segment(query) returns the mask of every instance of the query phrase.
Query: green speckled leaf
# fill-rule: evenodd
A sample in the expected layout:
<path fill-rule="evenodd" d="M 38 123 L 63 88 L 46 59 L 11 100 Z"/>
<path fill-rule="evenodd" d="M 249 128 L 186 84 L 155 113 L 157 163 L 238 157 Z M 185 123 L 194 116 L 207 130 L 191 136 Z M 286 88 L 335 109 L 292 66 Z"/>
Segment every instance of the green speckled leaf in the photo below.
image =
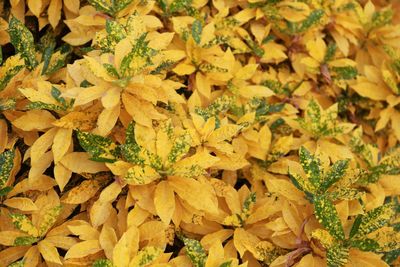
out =
<path fill-rule="evenodd" d="M 118 150 L 116 144 L 114 143 L 108 138 L 99 135 L 91 134 L 93 133 L 84 132 L 77 130 L 77 136 L 78 140 L 82 148 L 90 154 L 91 160 L 95 161 L 104 162 L 111 162 L 109 163 L 115 162 L 118 155 Z"/>
<path fill-rule="evenodd" d="M 14 246 L 27 246 L 31 245 L 39 240 L 39 238 L 38 237 L 28 236 L 24 236 L 20 237 L 17 237 L 14 241 Z"/>
<path fill-rule="evenodd" d="M 345 264 L 347 263 L 349 255 L 349 249 L 338 244 L 336 245 L 331 247 L 327 249 L 327 266 L 330 267 L 341 267 Z"/>
<path fill-rule="evenodd" d="M 205 249 L 204 249 L 199 241 L 194 239 L 190 239 L 182 236 L 181 238 L 185 245 L 185 248 L 186 254 L 190 259 L 194 267 L 204 267 L 206 262 L 207 256 Z"/>
<path fill-rule="evenodd" d="M 345 236 L 343 228 L 336 209 L 332 202 L 324 196 L 319 196 L 314 198 L 315 215 L 318 220 L 330 234 L 334 237 L 339 240 L 344 240 Z"/>
<path fill-rule="evenodd" d="M 319 187 L 319 191 L 323 193 L 327 191 L 332 185 L 341 179 L 344 175 L 347 169 L 349 164 L 349 160 L 339 160 L 334 163 L 330 168 L 328 172 L 325 176 L 320 186 Z"/>
<path fill-rule="evenodd" d="M 321 181 L 321 171 L 322 173 L 321 167 L 320 160 L 312 155 L 311 154 L 305 147 L 300 147 L 299 151 L 299 155 L 300 163 L 302 167 L 313 186 L 317 188 L 320 187 Z"/>
<path fill-rule="evenodd" d="M 23 259 L 19 260 L 7 266 L 10 267 L 24 267 L 25 261 L 26 260 Z"/>
<path fill-rule="evenodd" d="M 203 29 L 202 23 L 201 21 L 196 19 L 193 23 L 192 26 L 191 33 L 194 40 L 197 44 L 200 44 L 201 39 L 202 27 Z"/>
<path fill-rule="evenodd" d="M 10 56 L 0 68 L 0 91 L 4 90 L 10 81 L 17 73 L 23 69 L 25 65 L 24 61 L 21 57 L 20 54 L 18 54 L 14 56 Z"/>
<path fill-rule="evenodd" d="M 10 176 L 10 174 L 14 165 L 13 163 L 15 155 L 15 153 L 13 150 L 9 150 L 0 154 L 0 190 L 6 184 Z"/>
<path fill-rule="evenodd" d="M 40 236 L 44 236 L 49 229 L 53 226 L 56 221 L 62 210 L 62 206 L 60 205 L 59 205 L 52 208 L 48 209 L 44 216 L 42 217 L 41 222 L 39 228 L 39 234 Z"/>
<path fill-rule="evenodd" d="M 143 248 L 131 261 L 129 266 L 142 267 L 147 266 L 153 262 L 154 260 L 158 258 L 163 251 L 161 248 L 149 246 L 144 248 Z"/>
<path fill-rule="evenodd" d="M 190 148 L 191 136 L 187 133 L 176 138 L 169 154 L 168 155 L 168 162 L 170 163 L 174 163 L 181 159 L 181 158 L 187 154 Z"/>
<path fill-rule="evenodd" d="M 157 171 L 149 166 L 145 165 L 146 166 L 139 166 L 137 165 L 130 168 L 129 169 L 124 178 L 124 179 L 128 184 L 135 185 L 141 185 L 148 184 L 156 180 L 161 177 Z"/>
<path fill-rule="evenodd" d="M 209 118 L 214 117 L 221 113 L 226 112 L 230 108 L 233 106 L 235 98 L 233 96 L 229 96 L 223 95 L 215 100 L 215 101 L 206 108 L 202 109 L 203 108 L 196 108 L 195 111 L 197 114 L 203 117 L 206 122 Z"/>
<path fill-rule="evenodd" d="M 353 240 L 350 241 L 351 248 L 352 247 L 357 248 L 363 251 L 371 251 L 373 252 L 379 249 L 379 243 L 372 239 L 366 238 L 365 239 Z"/>
<path fill-rule="evenodd" d="M 14 17 L 10 19 L 9 27 L 8 31 L 10 36 L 10 40 L 14 47 L 17 53 L 21 53 L 22 57 L 23 57 L 28 68 L 32 70 L 38 65 L 38 61 L 36 60 L 34 39 L 32 34 L 24 24 Z"/>
<path fill-rule="evenodd" d="M 153 65 L 152 58 L 156 53 L 156 51 L 148 46 L 149 41 L 146 40 L 147 33 L 143 33 L 137 38 L 133 44 L 132 50 L 122 59 L 119 71 L 121 77 L 125 78 L 134 76 L 140 74 L 147 66 Z"/>
<path fill-rule="evenodd" d="M 113 265 L 111 261 L 107 259 L 97 259 L 92 265 L 92 267 L 113 267 Z"/>
<path fill-rule="evenodd" d="M 358 237 L 362 237 L 386 225 L 395 213 L 395 211 L 392 204 L 386 204 L 367 212 L 364 216 L 359 217 L 358 221 L 356 220 L 352 227 L 351 232 L 355 238 Z"/>
<path fill-rule="evenodd" d="M 39 235 L 39 232 L 34 226 L 31 221 L 26 215 L 20 214 L 10 214 L 11 219 L 15 227 L 20 230 L 26 233 L 31 236 L 36 237 L 40 236 Z"/>

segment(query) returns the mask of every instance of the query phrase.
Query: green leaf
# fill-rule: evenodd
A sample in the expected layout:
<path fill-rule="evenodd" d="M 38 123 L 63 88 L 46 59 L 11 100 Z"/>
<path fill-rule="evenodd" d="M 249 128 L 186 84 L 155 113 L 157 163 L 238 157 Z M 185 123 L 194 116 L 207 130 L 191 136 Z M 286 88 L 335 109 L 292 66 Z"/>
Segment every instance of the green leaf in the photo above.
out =
<path fill-rule="evenodd" d="M 14 187 L 7 186 L 5 187 L 0 189 L 0 197 L 6 196 L 13 188 Z"/>
<path fill-rule="evenodd" d="M 340 245 L 341 244 L 337 244 L 333 246 L 328 248 L 326 253 L 327 257 L 327 266 L 330 267 L 340 267 L 347 263 L 349 255 L 349 249 Z"/>
<path fill-rule="evenodd" d="M 332 236 L 339 240 L 344 240 L 345 236 L 343 228 L 337 211 L 335 207 L 331 201 L 324 196 L 318 196 L 314 197 L 314 201 L 315 213 L 317 219 Z"/>
<path fill-rule="evenodd" d="M 351 247 L 357 248 L 363 251 L 370 251 L 374 252 L 378 250 L 380 248 L 379 243 L 372 239 L 366 238 L 364 239 L 354 240 L 350 240 L 350 243 Z"/>
<path fill-rule="evenodd" d="M 320 186 L 319 187 L 319 191 L 323 193 L 327 191 L 332 185 L 341 179 L 344 175 L 347 169 L 349 164 L 349 160 L 340 160 L 338 161 L 337 161 L 331 166 L 329 171 L 328 172 L 325 176 Z"/>
<path fill-rule="evenodd" d="M 392 266 L 393 262 L 397 260 L 400 255 L 400 249 L 398 249 L 385 253 L 383 257 L 382 258 L 386 263 Z"/>
<path fill-rule="evenodd" d="M 109 163 L 115 162 L 118 155 L 118 150 L 116 144 L 114 143 L 108 138 L 98 135 L 93 134 L 88 132 L 83 132 L 78 129 L 77 134 L 78 140 L 82 148 L 90 154 L 91 160 L 95 161 L 104 162 L 111 162 Z"/>
<path fill-rule="evenodd" d="M 25 259 L 20 259 L 22 260 L 19 260 L 13 263 L 8 265 L 8 267 L 24 267 L 25 265 Z"/>
<path fill-rule="evenodd" d="M 306 148 L 302 146 L 299 150 L 299 155 L 300 163 L 308 178 L 311 183 L 314 187 L 319 188 L 321 184 L 321 173 L 322 173 L 320 160 L 316 157 L 312 155 L 311 154 Z"/>
<path fill-rule="evenodd" d="M 34 69 L 38 65 L 38 61 L 36 60 L 34 39 L 32 33 L 26 28 L 24 24 L 14 17 L 12 17 L 10 21 L 9 26 L 8 32 L 10 36 L 10 40 L 12 44 L 15 48 L 16 52 L 21 54 L 24 59 L 27 66 L 30 70 Z"/>
<path fill-rule="evenodd" d="M 354 231 L 352 228 L 351 232 L 354 232 L 353 237 L 362 237 L 382 227 L 388 223 L 395 213 L 395 211 L 392 204 L 390 203 L 381 206 L 370 211 L 360 217 L 359 222 L 355 221 L 355 226 L 353 225 Z"/>
<path fill-rule="evenodd" d="M 111 261 L 107 259 L 97 259 L 92 265 L 92 267 L 113 267 L 113 265 Z"/>
<path fill-rule="evenodd" d="M 7 85 L 15 75 L 19 73 L 24 67 L 25 65 L 24 61 L 20 56 L 20 54 L 16 54 L 18 55 L 10 56 L 0 68 L 0 92 L 5 89 Z"/>
<path fill-rule="evenodd" d="M 187 255 L 190 259 L 194 267 L 204 267 L 206 262 L 207 256 L 205 249 L 204 249 L 199 241 L 194 239 L 190 239 L 183 236 L 179 238 L 184 242 L 185 246 L 185 250 Z"/>
<path fill-rule="evenodd" d="M 17 237 L 14 241 L 14 246 L 29 246 L 38 241 L 39 239 L 38 237 L 28 236 L 20 236 L 22 237 Z"/>
<path fill-rule="evenodd" d="M 225 262 L 219 265 L 221 266 L 218 267 L 231 267 L 232 265 L 232 260 Z"/>
<path fill-rule="evenodd" d="M 334 42 L 330 43 L 329 43 L 323 62 L 326 63 L 332 60 L 333 59 L 337 48 L 336 43 L 332 43 Z"/>
<path fill-rule="evenodd" d="M 13 150 L 9 150 L 0 154 L 0 190 L 6 184 L 9 178 L 14 165 L 14 161 L 15 153 Z"/>
<path fill-rule="evenodd" d="M 47 67 L 44 73 L 44 74 L 49 75 L 53 74 L 54 73 L 59 70 L 67 64 L 68 62 L 69 57 L 72 51 L 72 47 L 68 45 L 64 44 L 52 54 Z"/>
<path fill-rule="evenodd" d="M 350 66 L 346 66 L 344 67 L 332 67 L 332 70 L 336 73 L 335 78 L 340 79 L 347 80 L 356 78 L 356 77 L 358 74 L 357 68 L 355 67 Z"/>
<path fill-rule="evenodd" d="M 194 40 L 197 44 L 200 44 L 202 31 L 203 26 L 201 21 L 196 19 L 193 23 L 192 25 L 191 32 L 192 36 Z"/>

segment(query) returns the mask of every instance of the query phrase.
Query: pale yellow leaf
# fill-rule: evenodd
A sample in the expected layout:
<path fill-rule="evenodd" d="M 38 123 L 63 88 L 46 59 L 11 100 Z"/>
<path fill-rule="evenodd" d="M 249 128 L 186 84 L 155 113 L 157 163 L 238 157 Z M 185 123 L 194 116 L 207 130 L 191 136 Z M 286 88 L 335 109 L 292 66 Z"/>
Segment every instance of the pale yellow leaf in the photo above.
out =
<path fill-rule="evenodd" d="M 37 211 L 38 209 L 38 208 L 32 200 L 28 198 L 22 197 L 13 197 L 15 198 L 10 198 L 5 200 L 3 203 L 5 205 L 12 208 L 18 209 L 22 211 Z"/>
<path fill-rule="evenodd" d="M 38 249 L 41 254 L 45 260 L 46 262 L 51 263 L 62 264 L 60 257 L 57 250 L 55 246 L 54 246 L 48 241 L 44 239 L 38 243 Z"/>
<path fill-rule="evenodd" d="M 89 240 L 78 243 L 73 246 L 69 249 L 64 257 L 65 259 L 74 258 L 81 258 L 95 253 L 101 250 L 101 248 L 98 240 L 97 239 L 95 240 Z"/>
<path fill-rule="evenodd" d="M 83 172 L 91 173 L 95 173 L 108 170 L 104 163 L 96 162 L 89 159 L 90 158 L 88 154 L 84 152 L 73 152 L 64 156 L 60 161 L 63 165 L 75 173 L 85 173 Z"/>
<path fill-rule="evenodd" d="M 115 246 L 113 252 L 113 262 L 115 266 L 122 267 L 128 267 L 131 259 L 137 252 L 139 248 L 139 231 L 136 226 L 130 226 L 128 230 L 124 233 L 118 242 Z"/>
<path fill-rule="evenodd" d="M 48 111 L 44 110 L 30 110 L 20 117 L 12 122 L 14 126 L 15 126 L 20 129 L 25 131 L 40 130 L 44 130 L 52 127 L 52 124 L 55 120 L 54 116 Z"/>
<path fill-rule="evenodd" d="M 71 144 L 72 140 L 72 129 L 59 128 L 56 133 L 54 137 L 52 148 L 53 155 L 54 159 L 54 162 L 57 163 L 67 152 Z"/>
<path fill-rule="evenodd" d="M 174 193 L 172 189 L 166 181 L 161 181 L 157 186 L 155 191 L 154 198 L 154 203 L 157 214 L 167 226 L 170 222 L 172 218 L 175 208 L 175 200 Z"/>

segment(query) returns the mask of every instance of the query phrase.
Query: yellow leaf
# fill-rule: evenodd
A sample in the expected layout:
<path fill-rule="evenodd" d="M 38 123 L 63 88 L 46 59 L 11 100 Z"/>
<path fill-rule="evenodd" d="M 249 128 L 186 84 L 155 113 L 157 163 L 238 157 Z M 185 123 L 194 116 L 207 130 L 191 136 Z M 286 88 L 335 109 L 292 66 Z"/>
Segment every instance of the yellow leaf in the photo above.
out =
<path fill-rule="evenodd" d="M 47 263 L 54 263 L 62 265 L 62 263 L 60 259 L 60 257 L 57 250 L 55 246 L 54 246 L 49 242 L 45 240 L 43 240 L 38 243 L 38 249 L 41 254 Z"/>
<path fill-rule="evenodd" d="M 185 178 L 173 176 L 168 178 L 168 182 L 169 184 L 182 200 L 186 201 L 188 204 L 199 210 L 201 210 L 211 214 L 216 214 L 218 211 L 218 204 L 217 198 L 213 189 L 209 184 L 192 179 Z"/>
<path fill-rule="evenodd" d="M 49 130 L 39 137 L 31 147 L 31 162 L 34 166 L 38 161 L 46 152 L 49 149 L 53 142 L 54 137 L 57 133 L 57 130 L 58 129 L 54 128 Z"/>
<path fill-rule="evenodd" d="M 52 127 L 52 124 L 55 120 L 54 116 L 49 112 L 45 110 L 32 110 L 28 111 L 22 116 L 12 122 L 15 127 L 20 128 L 20 129 L 25 131 L 40 130 L 44 130 Z"/>
<path fill-rule="evenodd" d="M 351 85 L 351 88 L 355 90 L 361 96 L 369 98 L 373 100 L 385 100 L 391 93 L 390 91 L 383 86 L 380 86 L 376 84 L 366 81 L 362 80 L 364 79 L 357 78 L 357 83 Z"/>
<path fill-rule="evenodd" d="M 61 17 L 62 0 L 51 0 L 50 4 L 48 8 L 48 18 L 50 23 L 53 28 L 54 29 L 55 29 Z"/>
<path fill-rule="evenodd" d="M 54 137 L 52 148 L 53 155 L 54 159 L 55 164 L 56 163 L 61 160 L 61 159 L 67 152 L 71 144 L 72 140 L 72 129 L 69 129 L 59 128 L 56 133 Z"/>
<path fill-rule="evenodd" d="M 80 91 L 79 93 L 76 97 L 75 99 L 74 106 L 78 106 L 86 104 L 92 101 L 101 97 L 102 97 L 106 90 L 107 89 L 101 86 L 92 86 L 87 88 L 86 87 L 83 91 L 80 87 Z"/>
<path fill-rule="evenodd" d="M 118 242 L 115 246 L 113 252 L 113 262 L 115 266 L 122 267 L 128 267 L 129 265 L 130 260 L 137 252 L 139 248 L 139 231 L 136 226 L 130 226 L 128 230 L 124 233 Z"/>
<path fill-rule="evenodd" d="M 69 249 L 64 257 L 65 259 L 76 258 L 81 258 L 95 253 L 101 250 L 101 248 L 98 240 L 97 239 L 95 240 L 89 240 L 78 243 L 73 246 Z"/>
<path fill-rule="evenodd" d="M 100 185 L 98 181 L 94 180 L 86 180 L 81 183 L 81 184 L 74 187 L 69 191 L 65 194 L 61 200 L 63 203 L 72 204 L 80 204 L 84 203 L 94 196 L 100 188 Z"/>
<path fill-rule="evenodd" d="M 241 127 L 233 124 L 226 124 L 228 125 L 224 125 L 217 129 L 211 132 L 211 133 L 207 139 L 207 142 L 212 143 L 217 143 L 226 140 L 231 140 L 233 136 L 237 134 Z"/>
<path fill-rule="evenodd" d="M 72 174 L 72 171 L 67 168 L 60 163 L 56 164 L 55 163 L 54 172 L 54 176 L 55 180 L 61 191 L 63 191 L 64 188 L 70 179 Z"/>
<path fill-rule="evenodd" d="M 161 181 L 157 186 L 155 191 L 154 198 L 154 203 L 157 214 L 167 226 L 170 222 L 172 218 L 173 214 L 175 210 L 175 198 L 174 193 L 172 189 L 166 181 Z"/>
<path fill-rule="evenodd" d="M 77 173 L 85 173 L 83 172 L 91 173 L 95 173 L 108 170 L 104 163 L 96 162 L 89 159 L 89 155 L 85 152 L 73 152 L 64 156 L 60 161 L 63 165 L 64 166 L 72 171 L 72 172 Z"/>
<path fill-rule="evenodd" d="M 316 60 L 320 63 L 323 62 L 326 52 L 327 47 L 324 41 L 321 37 L 318 37 L 314 40 L 308 41 L 306 44 L 307 49 L 310 55 Z"/>
<path fill-rule="evenodd" d="M 15 198 L 10 198 L 5 200 L 3 203 L 7 206 L 13 208 L 18 209 L 22 211 L 37 211 L 38 209 L 38 208 L 31 199 L 22 197 L 13 197 Z"/>
<path fill-rule="evenodd" d="M 1 231 L 0 232 L 0 244 L 2 245 L 9 246 L 13 246 L 14 244 L 15 239 L 18 237 L 25 236 L 25 234 L 21 232 L 14 231 L 10 231 L 5 230 Z"/>

